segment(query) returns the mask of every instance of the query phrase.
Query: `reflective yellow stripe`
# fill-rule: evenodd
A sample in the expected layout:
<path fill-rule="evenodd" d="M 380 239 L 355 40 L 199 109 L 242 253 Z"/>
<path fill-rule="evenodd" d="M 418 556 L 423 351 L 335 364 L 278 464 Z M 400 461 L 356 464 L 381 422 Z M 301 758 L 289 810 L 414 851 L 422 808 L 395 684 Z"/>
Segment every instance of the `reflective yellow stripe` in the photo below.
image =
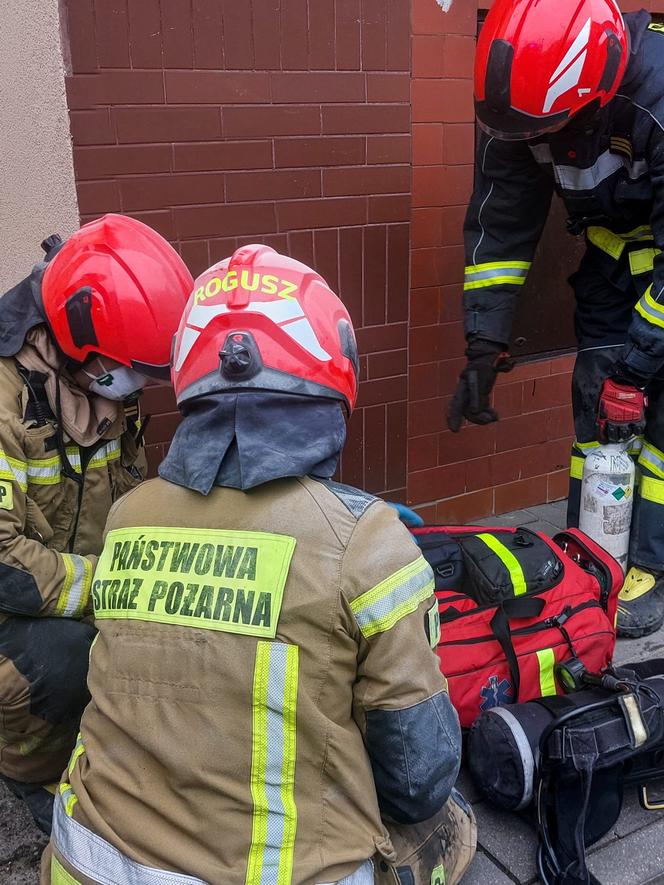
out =
<path fill-rule="evenodd" d="M 73 813 L 73 809 L 78 800 L 72 789 L 71 784 L 67 782 L 60 783 L 59 790 L 60 794 L 67 816 L 71 817 Z"/>
<path fill-rule="evenodd" d="M 629 257 L 629 263 L 632 276 L 637 276 L 643 274 L 652 272 L 656 255 L 660 254 L 661 250 L 653 248 L 648 248 L 630 252 Z"/>
<path fill-rule="evenodd" d="M 80 756 L 85 753 L 85 749 L 80 731 L 77 737 L 77 742 L 71 755 L 68 767 L 68 775 L 71 776 L 75 767 L 76 763 Z"/>
<path fill-rule="evenodd" d="M 465 278 L 464 287 L 466 291 L 498 285 L 513 285 L 522 286 L 525 282 L 531 262 L 516 260 L 512 261 L 505 261 L 489 262 L 465 266 Z"/>
<path fill-rule="evenodd" d="M 263 638 L 275 638 L 285 587 L 296 542 L 293 537 L 259 532 L 240 532 L 212 529 L 163 528 L 146 526 L 112 531 L 108 535 L 96 569 L 92 592 L 96 618 L 130 619 L 213 630 Z"/>
<path fill-rule="evenodd" d="M 514 261 L 504 261 L 488 262 L 465 266 L 465 273 L 469 274 L 473 274 L 491 270 L 502 270 L 508 268 L 516 268 L 526 270 L 530 268 L 532 263 L 528 261 L 512 260 Z"/>
<path fill-rule="evenodd" d="M 659 477 L 664 478 L 664 453 L 650 443 L 644 441 L 642 445 L 638 460 L 639 466 L 645 468 Z"/>
<path fill-rule="evenodd" d="M 660 304 L 652 297 L 651 292 L 652 286 L 649 286 L 642 298 L 636 304 L 635 309 L 644 319 L 650 323 L 664 328 L 664 305 Z"/>
<path fill-rule="evenodd" d="M 16 483 L 24 493 L 27 489 L 27 463 L 8 456 L 0 449 L 0 480 L 8 480 Z"/>
<path fill-rule="evenodd" d="M 253 804 L 252 835 L 248 858 L 245 885 L 290 885 L 292 880 L 294 848 L 297 825 L 297 809 L 295 801 L 296 729 L 299 652 L 298 646 L 260 641 L 257 644 L 253 683 L 252 754 L 250 785 Z"/>
<path fill-rule="evenodd" d="M 639 485 L 639 494 L 642 499 L 658 504 L 664 504 L 664 480 L 654 478 L 642 475 Z"/>
<path fill-rule="evenodd" d="M 81 883 L 68 873 L 55 856 L 56 855 L 51 855 L 50 876 L 51 885 L 81 885 Z"/>
<path fill-rule="evenodd" d="M 603 227 L 592 226 L 588 227 L 586 232 L 589 241 L 594 245 L 615 259 L 619 259 L 623 252 L 627 243 L 636 241 L 649 240 L 653 239 L 652 229 L 647 226 L 641 226 L 627 233 L 619 234 L 613 232 Z"/>
<path fill-rule="evenodd" d="M 553 696 L 557 694 L 554 668 L 555 666 L 555 655 L 553 649 L 547 648 L 536 652 L 538 660 L 539 669 L 540 691 L 541 697 Z"/>
<path fill-rule="evenodd" d="M 464 283 L 464 291 L 467 291 L 499 285 L 510 285 L 523 286 L 526 280 L 526 277 L 501 276 L 497 276 L 489 279 L 473 281 L 468 281 Z"/>
<path fill-rule="evenodd" d="M 493 535 L 481 533 L 477 535 L 477 538 L 484 542 L 499 558 L 503 563 L 509 572 L 513 587 L 513 591 L 515 596 L 521 595 L 527 592 L 527 586 L 524 574 L 520 564 L 512 552 Z"/>
<path fill-rule="evenodd" d="M 76 554 L 61 554 L 66 574 L 62 589 L 57 602 L 55 612 L 56 616 L 76 618 L 81 616 L 87 604 L 89 598 L 92 580 L 92 563 L 86 558 Z"/>
<path fill-rule="evenodd" d="M 570 478 L 582 481 L 583 477 L 584 458 L 580 456 L 572 455 L 570 462 Z"/>
<path fill-rule="evenodd" d="M 432 595 L 434 588 L 434 580 L 431 567 L 421 555 L 415 560 L 351 602 L 351 610 L 364 637 L 368 639 L 379 633 L 388 631 L 403 618 L 415 611 L 421 603 Z"/>

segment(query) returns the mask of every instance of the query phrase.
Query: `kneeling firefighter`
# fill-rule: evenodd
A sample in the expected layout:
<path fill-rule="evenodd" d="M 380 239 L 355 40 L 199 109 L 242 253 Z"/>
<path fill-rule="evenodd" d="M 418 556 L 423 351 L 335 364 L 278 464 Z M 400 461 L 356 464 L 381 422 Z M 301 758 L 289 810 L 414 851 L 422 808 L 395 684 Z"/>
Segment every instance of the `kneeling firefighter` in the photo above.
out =
<path fill-rule="evenodd" d="M 191 276 L 175 251 L 155 232 L 139 222 L 120 216 L 107 216 L 83 227 L 63 244 L 58 236 L 44 242 L 46 257 L 27 278 L 0 299 L 0 777 L 27 802 L 39 826 L 49 832 L 55 787 L 75 743 L 81 714 L 89 698 L 86 681 L 89 648 L 95 632 L 85 617 L 92 612 L 89 596 L 93 570 L 102 546 L 102 531 L 112 502 L 144 477 L 144 461 L 136 395 L 151 376 L 168 378 L 170 344 L 191 286 Z"/>
<path fill-rule="evenodd" d="M 113 508 L 92 590 L 99 635 L 91 654 L 89 682 L 92 700 L 83 716 L 80 736 L 56 801 L 52 839 L 43 861 L 41 882 L 230 885 L 402 882 L 456 883 L 475 850 L 473 814 L 453 788 L 460 758 L 460 729 L 433 651 L 439 630 L 432 572 L 392 508 L 364 492 L 330 481 L 345 440 L 344 408 L 350 412 L 356 400 L 358 364 L 354 333 L 346 308 L 313 270 L 264 246 L 246 246 L 202 275 L 196 282 L 175 342 L 173 378 L 182 420 L 158 478 L 140 485 Z M 399 824 L 392 841 L 381 816 Z M 395 870 L 395 847 L 402 857 L 401 873 Z"/>
<path fill-rule="evenodd" d="M 613 0 L 562 0 L 557 4 L 500 0 L 492 6 L 479 38 L 475 68 L 476 115 L 482 134 L 478 144 L 475 188 L 465 222 L 466 268 L 464 302 L 468 362 L 450 409 L 448 425 L 457 432 L 464 417 L 479 425 L 498 420 L 489 400 L 497 372 L 509 368 L 505 355 L 515 309 L 547 216 L 553 189 L 564 199 L 570 233 L 586 237 L 586 251 L 579 270 L 569 279 L 575 293 L 578 348 L 572 392 L 576 439 L 572 453 L 568 524 L 578 526 L 584 458 L 601 442 L 617 442 L 645 432 L 639 463 L 641 478 L 634 509 L 629 569 L 619 602 L 618 635 L 636 637 L 653 632 L 664 623 L 664 293 L 664 53 L 664 28 L 643 11 L 622 16 Z"/>

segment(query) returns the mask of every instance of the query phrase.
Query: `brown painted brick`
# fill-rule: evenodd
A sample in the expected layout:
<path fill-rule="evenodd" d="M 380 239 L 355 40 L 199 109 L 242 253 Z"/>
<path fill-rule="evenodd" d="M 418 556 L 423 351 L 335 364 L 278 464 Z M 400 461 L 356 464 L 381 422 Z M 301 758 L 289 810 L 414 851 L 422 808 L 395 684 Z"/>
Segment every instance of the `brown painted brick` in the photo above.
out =
<path fill-rule="evenodd" d="M 367 98 L 368 102 L 385 103 L 410 102 L 410 77 L 407 73 L 395 72 L 387 73 L 370 73 L 366 74 L 367 88 Z"/>
<path fill-rule="evenodd" d="M 209 251 L 209 244 L 206 239 L 180 242 L 178 250 L 181 256 L 187 265 L 194 278 L 211 266 Z"/>
<path fill-rule="evenodd" d="M 409 265 L 410 243 L 410 224 L 391 224 L 387 230 L 388 239 L 387 260 L 387 323 L 399 322 L 408 320 L 409 312 Z"/>
<path fill-rule="evenodd" d="M 177 411 L 177 406 L 175 396 L 172 387 L 164 385 L 156 385 L 147 388 L 141 400 L 141 411 L 146 414 L 154 414 Z"/>
<path fill-rule="evenodd" d="M 443 124 L 439 123 L 413 124 L 413 165 L 420 166 L 441 165 L 443 161 Z"/>
<path fill-rule="evenodd" d="M 568 470 L 562 470 L 548 475 L 547 480 L 547 502 L 554 502 L 566 498 L 569 490 L 569 475 Z"/>
<path fill-rule="evenodd" d="M 317 0 L 317 2 L 309 4 L 309 69 L 313 71 L 324 70 L 335 70 L 335 0 Z"/>
<path fill-rule="evenodd" d="M 468 424 L 464 424 L 458 433 L 453 433 L 446 428 L 439 436 L 438 463 L 443 464 L 450 464 L 465 460 L 492 456 L 494 452 L 496 443 L 496 436 L 495 425 L 480 426 Z"/>
<path fill-rule="evenodd" d="M 411 293 L 410 308 L 410 323 L 413 328 L 420 326 L 434 325 L 438 323 L 440 308 L 440 295 L 441 291 L 440 287 L 427 287 L 415 290 Z"/>
<path fill-rule="evenodd" d="M 448 359 L 459 356 L 459 350 L 463 353 L 463 341 L 453 340 L 452 333 L 459 334 L 453 324 L 448 330 L 445 326 L 436 325 L 434 326 L 422 326 L 411 329 L 410 336 L 410 353 L 411 365 L 428 362 Z"/>
<path fill-rule="evenodd" d="M 441 35 L 447 32 L 447 27 L 448 13 L 443 13 L 441 8 L 435 3 L 428 2 L 428 0 L 412 0 L 412 30 L 413 34 L 418 35 L 422 34 L 427 35 L 432 34 L 437 35 Z"/>
<path fill-rule="evenodd" d="M 130 3 L 128 8 L 129 16 L 129 36 L 131 65 L 135 68 L 149 68 L 162 69 L 161 25 L 160 4 L 159 0 L 141 0 L 141 3 Z"/>
<path fill-rule="evenodd" d="M 547 425 L 546 434 L 548 439 L 566 438 L 574 434 L 574 425 L 571 404 L 569 402 L 565 405 L 551 408 L 547 410 Z"/>
<path fill-rule="evenodd" d="M 360 167 L 337 169 L 332 168 L 323 170 L 323 191 L 325 196 L 349 196 L 365 194 L 394 193 L 407 193 L 410 189 L 410 166 L 392 166 Z"/>
<path fill-rule="evenodd" d="M 213 71 L 165 71 L 166 99 L 170 104 L 209 104 L 213 105 L 228 104 L 257 104 L 270 102 L 270 89 L 269 74 L 257 72 Z"/>
<path fill-rule="evenodd" d="M 341 72 L 295 72 L 293 73 L 275 73 L 271 74 L 272 98 L 273 103 L 292 104 L 361 102 L 366 99 L 366 87 L 365 78 L 361 73 Z"/>
<path fill-rule="evenodd" d="M 386 322 L 386 304 L 387 296 L 386 285 L 387 279 L 386 275 L 387 267 L 386 257 L 387 251 L 387 231 L 385 226 L 369 226 L 364 229 L 364 265 L 363 276 L 366 291 L 369 295 L 364 301 L 363 326 L 382 325 Z"/>
<path fill-rule="evenodd" d="M 73 73 L 94 72 L 97 68 L 96 46 L 94 36 L 94 7 L 93 0 L 79 0 L 75 8 L 66 5 L 62 6 L 63 18 L 63 26 L 66 30 L 66 35 L 63 35 L 63 39 L 68 39 Z"/>
<path fill-rule="evenodd" d="M 534 416 L 529 414 L 505 419 L 497 423 L 496 434 L 496 452 L 518 449 L 531 445 L 536 445 L 546 441 L 546 423 L 544 415 Z"/>
<path fill-rule="evenodd" d="M 256 203 L 254 204 L 205 206 L 193 207 L 178 207 L 173 210 L 176 231 L 179 238 L 211 237 L 271 233 L 275 231 L 274 204 Z"/>
<path fill-rule="evenodd" d="M 163 444 L 158 444 L 156 445 L 149 445 L 145 447 L 145 452 L 147 461 L 148 473 L 148 478 L 152 478 L 156 477 L 158 468 L 165 455 L 165 450 Z"/>
<path fill-rule="evenodd" d="M 406 135 L 389 135 L 385 136 L 368 136 L 367 141 L 367 164 L 390 164 L 409 163 L 411 159 L 411 138 Z"/>
<path fill-rule="evenodd" d="M 318 200 L 299 200 L 277 203 L 276 208 L 279 231 L 325 227 L 334 227 L 358 224 L 366 224 L 368 210 L 366 197 L 354 197 L 352 198 L 329 198 Z"/>
<path fill-rule="evenodd" d="M 339 231 L 335 229 L 322 229 L 313 232 L 314 255 L 313 265 L 336 293 L 339 289 Z"/>
<path fill-rule="evenodd" d="M 364 70 L 385 70 L 387 65 L 387 10 L 385 0 L 363 0 L 361 17 L 362 25 L 362 65 Z"/>
<path fill-rule="evenodd" d="M 413 288 L 427 287 L 449 283 L 463 278 L 464 258 L 463 247 L 455 246 L 425 249 L 415 249 L 412 254 L 412 277 L 411 284 Z"/>
<path fill-rule="evenodd" d="M 551 360 L 546 359 L 532 360 L 516 365 L 510 373 L 504 373 L 498 375 L 496 385 L 512 383 L 518 381 L 525 381 L 530 379 L 546 377 L 551 374 Z"/>
<path fill-rule="evenodd" d="M 442 78 L 444 74 L 444 57 L 445 38 L 441 35 L 417 35 L 413 36 L 412 48 L 413 66 L 412 72 L 415 79 L 431 78 Z"/>
<path fill-rule="evenodd" d="M 429 469 L 438 466 L 437 457 L 437 450 L 438 446 L 436 433 L 408 439 L 408 462 L 409 470 L 413 471 L 417 471 Z"/>
<path fill-rule="evenodd" d="M 486 517 L 492 514 L 494 507 L 493 503 L 494 493 L 493 489 L 486 489 L 441 501 L 437 504 L 435 512 L 435 523 L 445 525 L 462 525 L 471 524 L 475 521 Z"/>
<path fill-rule="evenodd" d="M 342 166 L 364 164 L 367 158 L 366 139 L 360 136 L 352 136 L 342 137 L 327 136 L 315 138 L 276 138 L 274 143 L 275 153 L 275 162 L 277 167 Z"/>
<path fill-rule="evenodd" d="M 132 217 L 148 225 L 154 229 L 169 241 L 174 241 L 177 239 L 173 222 L 172 211 L 169 209 L 149 212 L 126 212 Z"/>
<path fill-rule="evenodd" d="M 415 167 L 413 171 L 413 206 L 418 207 L 427 207 L 445 205 L 466 205 L 472 192 L 474 167 L 470 166 L 435 166 Z"/>
<path fill-rule="evenodd" d="M 361 325 L 363 296 L 362 286 L 363 250 L 362 228 L 344 228 L 339 231 L 339 296 L 346 306 L 356 327 Z"/>
<path fill-rule="evenodd" d="M 408 133 L 410 129 L 410 107 L 406 105 L 373 105 L 327 106 L 322 108 L 323 134 L 339 134 L 376 133 L 380 134 L 393 133 Z"/>
<path fill-rule="evenodd" d="M 252 26 L 253 30 L 253 38 L 254 60 L 256 70 L 278 70 L 280 66 L 280 41 L 274 37 L 280 33 L 280 13 L 279 4 L 271 0 L 252 0 L 253 18 Z"/>
<path fill-rule="evenodd" d="M 103 146 L 75 147 L 73 153 L 75 173 L 78 180 L 97 179 L 129 173 L 166 172 L 171 171 L 171 145 L 139 145 L 137 146 Z"/>
<path fill-rule="evenodd" d="M 224 136 L 230 138 L 250 138 L 264 136 L 317 135 L 321 132 L 320 115 L 320 108 L 313 106 L 286 107 L 277 105 L 268 107 L 227 107 L 223 109 L 223 118 Z"/>
<path fill-rule="evenodd" d="M 486 460 L 490 463 L 491 476 L 490 485 L 501 485 L 519 480 L 527 477 L 522 475 L 523 453 L 533 447 L 529 447 L 525 449 L 520 449 L 498 453 Z"/>
<path fill-rule="evenodd" d="M 495 389 L 493 399 L 493 406 L 501 419 L 511 417 L 522 414 L 524 410 L 523 382 L 503 385 Z"/>
<path fill-rule="evenodd" d="M 420 515 L 426 525 L 431 525 L 436 524 L 436 504 L 429 504 L 431 505 L 417 506 L 414 507 L 415 511 Z"/>
<path fill-rule="evenodd" d="M 230 70 L 254 70 L 252 23 L 253 2 L 245 2 L 243 3 L 222 3 L 221 8 L 223 15 L 222 27 L 224 46 L 224 63 L 226 68 Z M 219 4 L 215 4 L 218 8 Z"/>
<path fill-rule="evenodd" d="M 385 327 L 356 328 L 356 333 L 359 352 L 365 354 L 380 351 L 400 349 L 407 345 L 407 323 L 399 323 L 383 326 Z"/>
<path fill-rule="evenodd" d="M 170 441 L 181 420 L 181 416 L 179 412 L 175 412 L 157 415 L 154 415 L 151 420 L 146 435 L 147 440 L 150 444 L 159 443 L 165 443 Z"/>
<path fill-rule="evenodd" d="M 408 370 L 407 363 L 407 349 L 390 351 L 368 355 L 368 377 L 372 380 L 379 378 L 383 378 L 406 374 Z"/>
<path fill-rule="evenodd" d="M 552 359 L 551 362 L 551 374 L 570 373 L 573 371 L 576 361 L 576 353 L 571 353 Z"/>
<path fill-rule="evenodd" d="M 445 425 L 445 408 L 446 400 L 440 397 L 410 402 L 409 413 L 409 436 L 425 435 L 429 433 L 441 433 Z M 431 496 L 430 500 L 439 496 Z"/>
<path fill-rule="evenodd" d="M 223 69 L 225 65 L 223 50 L 224 45 L 223 36 L 223 24 L 222 15 L 226 5 L 208 0 L 191 0 L 192 17 L 191 22 L 191 37 L 186 30 L 187 37 L 192 40 L 194 53 L 194 68 L 213 69 Z"/>
<path fill-rule="evenodd" d="M 392 499 L 404 501 L 407 496 L 406 486 L 407 482 L 407 420 L 408 404 L 406 400 L 398 402 L 388 403 L 386 408 L 387 418 L 386 445 L 387 467 L 387 483 L 388 489 L 395 489 L 395 487 L 403 487 L 400 492 L 394 491 Z"/>
<path fill-rule="evenodd" d="M 115 142 L 115 136 L 111 120 L 110 111 L 107 107 L 93 110 L 70 111 L 70 126 L 73 141 L 75 145 L 101 145 Z"/>
<path fill-rule="evenodd" d="M 535 505 L 546 501 L 547 493 L 547 477 L 543 475 L 496 487 L 494 499 L 495 513 L 502 513 Z"/>
<path fill-rule="evenodd" d="M 336 0 L 335 7 L 336 64 L 338 70 L 359 70 L 361 53 L 360 28 L 360 18 L 361 0 Z"/>
<path fill-rule="evenodd" d="M 365 457 L 364 488 L 371 493 L 375 494 L 384 490 L 386 486 L 386 410 L 383 404 L 364 409 L 364 423 L 365 445 L 367 452 L 371 452 L 371 457 Z M 363 385 L 360 389 L 360 398 L 362 395 Z"/>
<path fill-rule="evenodd" d="M 402 71 L 410 73 L 411 57 L 410 37 L 411 33 L 410 11 L 410 4 L 399 0 L 387 0 L 387 69 L 391 71 Z"/>
<path fill-rule="evenodd" d="M 174 171 L 216 171 L 262 169 L 271 168 L 273 163 L 271 142 L 267 140 L 246 142 L 238 141 L 224 141 L 176 144 L 173 146 L 174 156 Z"/>
<path fill-rule="evenodd" d="M 342 454 L 340 475 L 343 482 L 361 488 L 364 482 L 364 413 L 362 409 L 357 409 L 348 423 L 346 443 Z"/>
<path fill-rule="evenodd" d="M 464 471 L 453 465 L 451 466 L 440 466 L 426 470 L 413 472 L 408 476 L 408 489 L 409 503 L 424 503 L 458 495 L 465 490 L 465 480 Z"/>
<path fill-rule="evenodd" d="M 523 407 L 525 412 L 543 410 L 555 406 L 568 404 L 571 400 L 571 380 L 568 373 L 531 380 L 524 383 L 524 400 Z"/>
<path fill-rule="evenodd" d="M 224 175 L 219 173 L 200 173 L 188 174 L 181 174 L 158 176 L 136 176 L 119 180 L 123 208 L 130 210 L 147 210 L 163 208 L 169 206 L 208 203 L 220 203 L 224 198 Z"/>
<path fill-rule="evenodd" d="M 465 483 L 466 493 L 492 487 L 494 483 L 492 480 L 490 459 L 486 458 L 479 458 L 481 459 L 465 460 L 463 465 L 460 465 L 460 470 L 464 472 L 465 476 Z"/>
<path fill-rule="evenodd" d="M 475 51 L 475 38 L 471 36 L 448 34 L 445 38 L 443 76 L 447 78 L 473 78 Z"/>
<path fill-rule="evenodd" d="M 118 212 L 122 210 L 118 183 L 114 181 L 108 181 L 99 181 L 77 182 L 77 189 L 79 210 L 82 215 L 99 215 L 109 212 Z"/>
<path fill-rule="evenodd" d="M 116 107 L 112 112 L 115 119 L 119 143 L 194 141 L 219 138 L 221 134 L 221 122 L 218 108 L 169 107 L 149 108 Z"/>
<path fill-rule="evenodd" d="M 455 350 L 459 355 L 453 358 L 444 360 L 438 363 L 440 375 L 440 391 L 441 395 L 453 394 L 457 388 L 459 375 L 465 367 L 466 363 L 465 354 L 462 355 L 465 342 L 465 339 L 460 340 L 458 336 L 456 342 Z M 462 335 L 462 329 L 457 325 L 458 331 L 456 336 Z"/>
<path fill-rule="evenodd" d="M 474 120 L 473 99 L 473 85 L 472 80 L 444 80 L 418 79 L 412 81 L 412 106 L 413 122 L 417 123 L 428 122 L 467 122 Z"/>
<path fill-rule="evenodd" d="M 308 5 L 307 0 L 281 0 L 281 20 L 279 33 L 281 38 L 282 49 L 281 54 L 282 68 L 288 70 L 307 70 L 309 57 L 308 42 Z"/>
<path fill-rule="evenodd" d="M 193 53 L 191 3 L 182 3 L 182 0 L 160 0 L 161 10 L 161 22 L 164 68 L 190 68 L 194 67 Z"/>
<path fill-rule="evenodd" d="M 445 123 L 444 131 L 443 163 L 449 165 L 471 164 L 474 160 L 475 146 L 475 126 L 471 123 Z"/>
<path fill-rule="evenodd" d="M 88 74 L 78 74 L 66 78 L 66 86 L 68 105 L 70 109 L 92 108 L 97 105 L 116 104 L 160 104 L 164 100 L 163 77 L 161 71 L 144 71 L 119 70 Z"/>
<path fill-rule="evenodd" d="M 255 200 L 280 200 L 317 197 L 321 195 L 320 171 L 316 170 L 273 170 L 265 172 L 238 172 L 226 174 L 226 198 L 228 202 L 239 202 Z"/>
<path fill-rule="evenodd" d="M 439 388 L 437 367 L 439 363 L 433 362 L 419 365 L 411 365 L 409 368 L 409 401 L 412 403 L 421 400 L 430 400 L 441 396 Z M 423 429 L 422 433 L 430 432 Z"/>
<path fill-rule="evenodd" d="M 210 266 L 232 255 L 239 247 L 239 238 L 231 237 L 223 237 L 219 238 L 215 237 L 208 240 L 210 255 Z M 253 241 L 263 242 L 263 235 L 252 236 Z"/>
<path fill-rule="evenodd" d="M 368 210 L 368 220 L 370 224 L 407 222 L 410 217 L 411 198 L 409 194 L 397 195 L 373 196 L 369 197 Z M 407 259 L 405 263 L 406 269 L 408 264 Z"/>
<path fill-rule="evenodd" d="M 99 66 L 105 68 L 115 68 L 130 67 L 127 0 L 116 0 L 110 3 L 105 0 L 94 0 L 96 45 Z M 92 32 L 88 37 L 92 39 Z"/>
<path fill-rule="evenodd" d="M 288 254 L 292 257 L 309 266 L 313 266 L 315 262 L 314 257 L 313 230 L 305 230 L 303 231 L 289 231 L 287 235 L 288 245 Z"/>
<path fill-rule="evenodd" d="M 463 292 L 461 284 L 454 284 L 441 287 L 441 301 L 440 322 L 444 323 L 453 322 L 459 322 L 463 320 L 462 297 Z"/>

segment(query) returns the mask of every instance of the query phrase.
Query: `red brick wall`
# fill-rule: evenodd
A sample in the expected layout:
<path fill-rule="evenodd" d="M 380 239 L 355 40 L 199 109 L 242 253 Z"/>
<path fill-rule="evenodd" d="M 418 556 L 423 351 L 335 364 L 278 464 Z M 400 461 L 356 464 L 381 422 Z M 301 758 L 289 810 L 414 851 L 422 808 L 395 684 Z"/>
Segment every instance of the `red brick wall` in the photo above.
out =
<path fill-rule="evenodd" d="M 456 435 L 446 430 L 445 413 L 459 373 L 464 364 L 464 339 L 461 318 L 461 301 L 464 261 L 461 226 L 472 187 L 474 142 L 472 76 L 477 18 L 477 0 L 455 0 L 450 13 L 444 14 L 434 0 L 412 0 L 412 37 L 413 187 L 409 389 L 408 498 L 429 521 L 465 521 L 562 497 L 566 494 L 568 461 L 572 434 L 570 399 L 571 356 L 531 362 L 500 378 L 493 399 L 502 421 L 487 428 L 466 426 Z"/>
<path fill-rule="evenodd" d="M 345 481 L 405 499 L 406 475 L 408 273 L 410 205 L 410 38 L 408 2 L 400 0 L 64 0 L 72 70 L 67 82 L 79 203 L 83 221 L 112 210 L 128 213 L 154 226 L 175 244 L 195 274 L 245 242 L 265 242 L 317 267 L 349 305 L 358 332 L 363 378 L 358 409 L 351 423 L 342 472 Z M 162 457 L 178 419 L 170 392 L 161 390 L 146 398 L 155 415 L 148 431 L 148 451 L 153 469 Z"/>

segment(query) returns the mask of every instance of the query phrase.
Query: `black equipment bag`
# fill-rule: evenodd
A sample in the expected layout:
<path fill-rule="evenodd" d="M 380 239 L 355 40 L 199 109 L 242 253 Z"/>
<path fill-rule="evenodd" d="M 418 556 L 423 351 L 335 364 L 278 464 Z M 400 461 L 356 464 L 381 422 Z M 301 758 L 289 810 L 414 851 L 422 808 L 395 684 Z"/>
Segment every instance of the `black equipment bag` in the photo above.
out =
<path fill-rule="evenodd" d="M 534 803 L 538 830 L 538 872 L 545 885 L 598 885 L 586 864 L 586 851 L 609 831 L 620 815 L 625 787 L 633 784 L 639 788 L 641 804 L 650 811 L 658 807 L 649 802 L 647 786 L 652 781 L 664 781 L 664 659 L 614 668 L 600 677 L 586 676 L 587 681 L 598 683 L 567 695 L 547 697 L 516 705 L 488 710 L 475 722 L 468 739 L 467 756 L 470 769 L 478 788 L 491 802 L 508 811 L 523 810 Z"/>

